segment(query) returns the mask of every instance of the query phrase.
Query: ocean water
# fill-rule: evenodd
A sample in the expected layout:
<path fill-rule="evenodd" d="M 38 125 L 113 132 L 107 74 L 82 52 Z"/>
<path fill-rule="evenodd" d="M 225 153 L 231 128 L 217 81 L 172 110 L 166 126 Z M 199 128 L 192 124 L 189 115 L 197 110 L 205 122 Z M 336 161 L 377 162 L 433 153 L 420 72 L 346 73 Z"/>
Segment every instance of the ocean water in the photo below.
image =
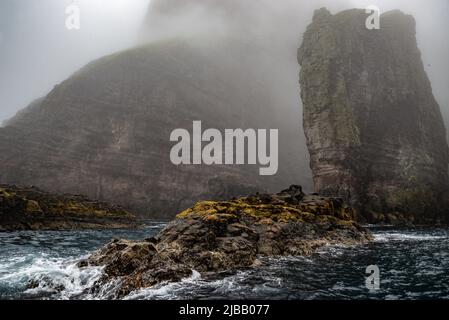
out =
<path fill-rule="evenodd" d="M 202 276 L 193 269 L 192 276 L 178 283 L 162 284 L 156 287 L 131 293 L 126 299 L 330 299 L 449 299 L 449 229 L 413 229 L 371 228 L 376 238 L 373 243 L 362 246 L 326 246 L 310 257 L 265 258 L 261 267 L 247 269 L 207 276 Z M 113 238 L 141 239 L 155 234 L 164 227 L 164 223 L 150 223 L 142 229 L 134 230 L 26 232 L 0 233 L 0 299 L 101 299 L 114 284 L 107 286 L 95 297 L 86 291 L 101 275 L 101 268 L 96 267 L 79 269 L 75 263 Z M 365 284 L 366 267 L 370 265 L 378 265 L 380 272 L 380 289 L 370 291 Z M 29 283 L 36 284 L 30 290 Z"/>

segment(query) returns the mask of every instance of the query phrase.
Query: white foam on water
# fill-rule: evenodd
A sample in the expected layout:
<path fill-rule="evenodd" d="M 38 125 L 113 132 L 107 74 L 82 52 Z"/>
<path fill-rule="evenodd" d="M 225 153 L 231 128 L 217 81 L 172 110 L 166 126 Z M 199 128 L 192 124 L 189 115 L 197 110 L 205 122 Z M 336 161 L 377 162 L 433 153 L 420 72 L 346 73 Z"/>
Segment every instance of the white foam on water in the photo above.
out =
<path fill-rule="evenodd" d="M 280 285 L 282 279 L 274 277 L 263 277 L 265 283 L 261 286 L 256 286 L 244 283 L 254 269 L 253 270 L 239 271 L 235 274 L 218 279 L 204 279 L 198 272 L 193 271 L 192 276 L 186 278 L 179 282 L 163 284 L 152 288 L 142 289 L 134 292 L 123 299 L 128 300 L 143 300 L 166 299 L 190 299 L 195 297 L 189 295 L 194 290 L 195 292 L 208 291 L 207 297 L 226 297 L 231 293 L 237 296 L 242 292 L 250 293 L 262 290 L 265 292 L 269 290 L 274 291 L 268 284 L 273 284 Z"/>
<path fill-rule="evenodd" d="M 376 233 L 374 236 L 374 241 L 378 242 L 399 241 L 428 241 L 435 240 L 444 239 L 447 237 L 443 236 L 428 235 L 424 234 L 420 235 L 395 232 L 390 232 L 392 233 Z"/>
<path fill-rule="evenodd" d="M 0 282 L 11 287 L 18 283 L 24 285 L 31 282 L 33 283 L 33 287 L 23 292 L 25 296 L 36 297 L 46 297 L 54 299 L 69 299 L 80 296 L 98 280 L 102 272 L 102 267 L 94 267 L 78 268 L 77 263 L 79 260 L 56 258 L 49 258 L 44 254 L 37 257 L 25 256 L 20 258 L 16 257 L 10 259 L 1 265 Z"/>
<path fill-rule="evenodd" d="M 190 277 L 185 278 L 178 282 L 168 283 L 157 286 L 151 288 L 141 289 L 133 292 L 124 298 L 124 300 L 140 300 L 163 299 L 176 299 L 176 292 L 183 288 L 189 284 L 194 284 L 201 279 L 201 274 L 193 269 Z"/>
<path fill-rule="evenodd" d="M 346 249 L 350 248 L 355 247 L 354 245 L 340 244 L 333 244 L 329 243 L 319 248 L 315 251 L 315 254 L 324 255 L 329 255 L 332 257 L 336 257 L 340 256 L 344 253 Z"/>
<path fill-rule="evenodd" d="M 54 261 L 47 264 L 40 270 L 36 270 L 34 280 L 38 282 L 39 286 L 35 288 L 26 290 L 24 294 L 35 294 L 39 295 L 40 291 L 55 292 L 55 299 L 64 299 L 83 298 L 82 296 L 87 290 L 93 286 L 95 282 L 99 279 L 102 273 L 102 267 L 88 267 L 80 269 L 75 263 L 68 263 L 62 260 L 63 261 Z"/>

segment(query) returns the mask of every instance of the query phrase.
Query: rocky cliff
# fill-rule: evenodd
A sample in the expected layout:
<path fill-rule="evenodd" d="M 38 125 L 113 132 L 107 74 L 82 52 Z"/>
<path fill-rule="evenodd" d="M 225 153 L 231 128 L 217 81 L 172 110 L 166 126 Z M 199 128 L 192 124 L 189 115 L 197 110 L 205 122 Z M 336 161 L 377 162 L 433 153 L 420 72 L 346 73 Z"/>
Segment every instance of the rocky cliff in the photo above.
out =
<path fill-rule="evenodd" d="M 230 34 L 214 37 L 184 37 L 161 40 L 103 58 L 91 63 L 52 90 L 46 97 L 38 100 L 0 129 L 0 183 L 35 185 L 45 190 L 56 192 L 84 194 L 94 199 L 111 201 L 139 213 L 153 217 L 170 217 L 200 199 L 232 197 L 258 191 L 276 190 L 286 183 L 307 181 L 308 169 L 297 164 L 307 162 L 301 159 L 299 115 L 295 112 L 284 112 L 285 98 L 276 91 L 282 69 L 267 61 L 274 61 L 270 53 L 244 38 Z M 258 166 L 231 165 L 225 166 L 175 166 L 170 161 L 170 133 L 179 127 L 191 131 L 193 120 L 202 120 L 204 128 L 280 129 L 279 173 L 275 176 L 259 177 Z"/>
<path fill-rule="evenodd" d="M 425 72 L 416 40 L 414 18 L 399 11 L 389 12 L 381 15 L 381 30 L 369 30 L 364 26 L 368 16 L 364 10 L 349 10 L 333 15 L 324 8 L 316 11 L 311 25 L 307 28 L 299 52 L 301 95 L 304 106 L 304 125 L 316 190 L 323 194 L 341 196 L 351 202 L 365 218 L 377 222 L 381 221 L 394 222 L 398 219 L 418 222 L 437 221 L 448 217 L 445 202 L 448 183 L 448 149 L 445 129 L 439 107 L 433 96 L 430 82 Z"/>

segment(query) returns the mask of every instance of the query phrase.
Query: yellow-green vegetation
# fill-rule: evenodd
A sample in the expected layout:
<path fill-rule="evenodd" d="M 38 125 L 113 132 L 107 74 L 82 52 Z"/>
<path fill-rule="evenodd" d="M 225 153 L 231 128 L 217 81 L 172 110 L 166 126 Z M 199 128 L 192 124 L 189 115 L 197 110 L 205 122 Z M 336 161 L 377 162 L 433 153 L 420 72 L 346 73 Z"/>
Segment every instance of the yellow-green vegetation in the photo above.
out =
<path fill-rule="evenodd" d="M 6 189 L 0 188 L 0 197 L 4 198 L 5 199 L 11 198 L 13 196 L 5 190 Z"/>
<path fill-rule="evenodd" d="M 211 221 L 227 221 L 244 217 L 249 217 L 255 219 L 258 223 L 265 224 L 270 224 L 274 222 L 310 222 L 314 221 L 321 222 L 326 222 L 349 221 L 351 224 L 354 217 L 352 209 L 340 203 L 339 207 L 335 204 L 332 198 L 325 198 L 310 196 L 306 200 L 296 205 L 292 205 L 273 197 L 269 204 L 255 197 L 241 198 L 236 200 L 216 202 L 217 201 L 202 201 L 197 203 L 192 207 L 184 211 L 177 215 L 177 219 L 182 219 L 195 218 L 199 217 L 204 220 Z"/>
<path fill-rule="evenodd" d="M 26 209 L 26 213 L 31 214 L 39 214 L 43 213 L 41 208 L 38 202 L 33 200 L 28 200 L 27 203 Z"/>

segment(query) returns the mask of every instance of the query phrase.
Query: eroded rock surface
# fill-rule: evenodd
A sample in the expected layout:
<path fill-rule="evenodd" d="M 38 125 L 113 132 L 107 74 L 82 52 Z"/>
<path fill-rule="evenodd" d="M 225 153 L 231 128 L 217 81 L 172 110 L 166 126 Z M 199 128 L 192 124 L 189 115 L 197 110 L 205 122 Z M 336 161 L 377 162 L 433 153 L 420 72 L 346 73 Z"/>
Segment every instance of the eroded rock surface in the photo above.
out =
<path fill-rule="evenodd" d="M 432 93 L 431 85 L 424 69 L 416 39 L 414 18 L 399 11 L 392 11 L 381 15 L 381 30 L 368 30 L 365 26 L 367 15 L 364 10 L 349 10 L 333 15 L 324 8 L 316 11 L 312 23 L 306 31 L 298 56 L 301 67 L 301 95 L 304 106 L 304 128 L 310 153 L 316 191 L 324 195 L 340 196 L 351 203 L 369 222 L 401 222 L 432 223 L 447 220 L 448 152 L 445 129 L 439 107 Z"/>
<path fill-rule="evenodd" d="M 142 241 L 114 240 L 87 259 L 79 263 L 79 267 L 94 266 L 104 266 L 104 274 L 91 291 L 95 292 L 112 282 L 116 284 L 110 294 L 112 298 L 122 297 L 137 289 L 151 287 L 162 282 L 178 281 L 191 275 L 193 269 L 203 274 L 213 273 L 258 265 L 258 255 L 276 256 L 281 255 L 310 255 L 318 248 L 330 244 L 361 244 L 369 242 L 372 238 L 369 232 L 354 221 L 354 213 L 340 198 L 328 198 L 315 195 L 304 195 L 299 186 L 293 186 L 276 195 L 260 194 L 243 198 L 220 202 L 208 201 L 199 202 L 182 213 L 155 237 Z"/>

